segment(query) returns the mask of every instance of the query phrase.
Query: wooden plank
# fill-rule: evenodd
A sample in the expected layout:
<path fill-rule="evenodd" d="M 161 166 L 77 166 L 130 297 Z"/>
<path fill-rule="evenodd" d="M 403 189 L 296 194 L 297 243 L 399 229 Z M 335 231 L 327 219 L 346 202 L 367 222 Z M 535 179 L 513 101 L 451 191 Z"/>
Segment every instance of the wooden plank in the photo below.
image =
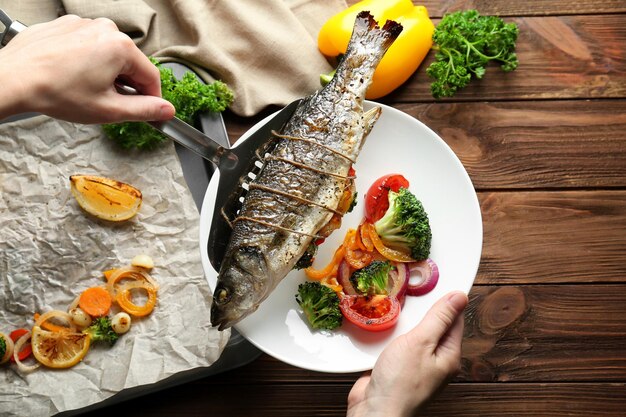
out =
<path fill-rule="evenodd" d="M 600 100 L 588 101 L 555 101 L 401 104 L 396 107 L 421 121 L 442 137 L 463 163 L 477 189 L 529 189 L 559 187 L 587 188 L 592 187 L 626 187 L 626 100 Z M 230 137 L 235 141 L 258 119 L 243 119 L 228 115 Z"/>
<path fill-rule="evenodd" d="M 200 381 L 169 389 L 165 392 L 151 394 L 119 404 L 111 406 L 99 412 L 88 414 L 92 416 L 151 416 L 155 417 L 188 416 L 219 416 L 246 417 L 251 416 L 260 417 L 329 416 L 346 416 L 347 397 L 350 385 L 314 385 L 304 382 L 293 385 L 277 385 L 264 383 L 251 385 L 242 383 L 235 385 L 205 384 Z M 219 380 L 219 375 L 214 378 Z"/>
<path fill-rule="evenodd" d="M 623 46 L 626 42 L 626 14 L 610 15 L 562 16 L 507 18 L 506 22 L 515 22 L 520 30 L 516 51 L 520 64 L 515 71 L 508 73 L 501 71 L 495 64 L 489 66 L 483 80 L 474 80 L 451 99 L 442 99 L 442 101 L 558 99 L 581 98 L 622 98 L 626 96 L 626 58 L 623 52 Z M 433 101 L 430 91 L 431 80 L 426 73 L 426 69 L 435 58 L 432 49 L 422 65 L 405 84 L 381 101 L 388 103 Z"/>
<path fill-rule="evenodd" d="M 184 415 L 203 416 L 254 416 L 258 417 L 329 416 L 345 417 L 347 405 L 346 401 L 350 386 L 345 384 L 312 384 L 303 382 L 297 385 L 221 385 L 215 384 L 205 385 L 202 381 L 171 389 L 164 393 L 153 394 L 105 409 L 101 412 L 89 415 L 150 415 L 155 417 L 181 415 L 181 405 L 185 410 Z M 448 386 L 418 414 L 423 417 L 448 416 L 479 417 L 500 417 L 506 415 L 520 417 L 622 417 L 626 408 L 625 383 L 545 384 L 477 384 L 453 383 Z"/>
<path fill-rule="evenodd" d="M 465 315 L 466 324 L 463 345 L 462 371 L 456 378 L 456 382 L 626 382 L 626 284 L 609 285 L 570 285 L 474 286 L 470 294 L 470 302 Z M 243 367 L 215 377 L 203 380 L 203 384 L 213 385 L 298 384 L 353 384 L 360 374 L 327 374 L 309 371 L 290 366 L 264 354 L 260 359 Z"/>
<path fill-rule="evenodd" d="M 626 191 L 571 191 L 567 192 L 493 192 L 479 193 L 484 229 L 482 257 L 476 283 L 488 284 L 626 282 Z"/>
<path fill-rule="evenodd" d="M 430 0 L 420 1 L 414 0 L 415 5 L 424 5 L 428 10 L 431 17 L 441 17 L 445 13 L 459 10 L 476 9 L 483 15 L 516 16 L 557 15 L 615 13 L 626 12 L 626 3 L 621 0 L 609 0 L 605 1 L 595 0 L 585 0 L 574 2 L 563 0 L 540 0 L 521 2 L 506 0 L 452 0 L 440 1 Z M 347 0 L 348 6 L 356 3 L 360 0 Z"/>
<path fill-rule="evenodd" d="M 463 163 L 477 189 L 569 187 L 626 187 L 626 101 L 601 100 L 597 101 L 557 101 L 411 104 L 399 105 L 399 109 L 423 122 L 442 137 Z"/>
<path fill-rule="evenodd" d="M 482 382 L 549 382 L 575 382 L 588 381 L 621 382 L 626 381 L 626 285 L 528 285 L 524 286 L 475 286 L 470 293 L 470 304 L 466 312 L 466 325 L 463 344 L 463 370 L 457 379 Z"/>
<path fill-rule="evenodd" d="M 540 17 L 511 19 L 521 27 L 517 50 L 521 65 L 514 72 L 504 73 L 494 65 L 490 66 L 483 80 L 475 80 L 451 99 L 443 99 L 437 102 L 455 101 L 575 99 L 586 98 L 626 98 L 626 58 L 622 48 L 626 41 L 626 14 L 616 15 Z M 414 102 L 434 102 L 430 92 L 431 79 L 426 75 L 426 68 L 435 58 L 432 50 L 416 73 L 400 88 L 380 101 L 387 104 Z M 260 119 L 243 119 L 228 114 L 229 133 L 234 141 L 255 121 Z M 262 114 L 267 115 L 273 108 Z"/>
<path fill-rule="evenodd" d="M 528 417 L 623 417 L 626 407 L 625 383 L 606 384 L 525 384 L 509 383 L 507 384 L 451 384 L 443 390 L 441 394 L 429 404 L 419 413 L 420 417 L 451 416 L 476 417 L 500 417 L 505 416 Z"/>
<path fill-rule="evenodd" d="M 435 131 L 452 149 L 464 165 L 477 189 L 510 189 L 616 187 L 626 187 L 626 100 L 559 101 L 473 102 L 416 104 L 400 104 L 395 107 L 419 120 Z M 229 133 L 233 140 L 239 138 L 252 124 L 255 119 L 236 118 L 230 114 Z"/>

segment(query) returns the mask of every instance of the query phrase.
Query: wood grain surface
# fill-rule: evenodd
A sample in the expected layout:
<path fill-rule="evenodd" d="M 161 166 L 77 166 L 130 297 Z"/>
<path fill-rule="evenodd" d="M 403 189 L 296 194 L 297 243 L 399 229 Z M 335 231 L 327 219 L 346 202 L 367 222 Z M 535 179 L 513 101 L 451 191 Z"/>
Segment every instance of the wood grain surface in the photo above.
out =
<path fill-rule="evenodd" d="M 476 8 L 484 15 L 500 15 L 521 28 L 517 48 L 520 64 L 516 72 L 504 73 L 491 64 L 483 80 L 475 81 L 451 99 L 433 100 L 425 70 L 434 57 L 432 50 L 418 71 L 400 89 L 381 100 L 420 120 L 440 135 L 464 164 L 477 191 L 483 217 L 484 239 L 482 258 L 466 314 L 461 373 L 419 414 L 423 416 L 614 417 L 626 415 L 626 184 L 626 0 L 583 0 L 579 1 L 431 0 L 424 2 L 435 23 L 447 12 Z M 298 369 L 263 354 L 259 359 L 243 367 L 109 408 L 101 413 L 122 415 L 345 416 L 347 395 L 358 374 L 324 374 Z M 228 113 L 227 128 L 232 142 L 274 108 L 246 120 Z"/>

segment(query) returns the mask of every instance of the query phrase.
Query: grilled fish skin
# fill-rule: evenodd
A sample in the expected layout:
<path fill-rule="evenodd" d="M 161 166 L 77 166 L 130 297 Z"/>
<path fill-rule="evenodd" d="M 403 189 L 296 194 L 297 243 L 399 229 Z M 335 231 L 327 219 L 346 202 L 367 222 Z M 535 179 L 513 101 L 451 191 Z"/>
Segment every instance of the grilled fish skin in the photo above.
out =
<path fill-rule="evenodd" d="M 290 271 L 320 230 L 337 212 L 341 196 L 352 180 L 348 176 L 349 169 L 355 161 L 367 135 L 382 112 L 378 107 L 364 113 L 363 101 L 375 69 L 383 55 L 402 30 L 402 25 L 388 20 L 381 29 L 369 12 L 362 12 L 357 16 L 349 45 L 333 79 L 323 89 L 304 99 L 278 137 L 276 146 L 266 158 L 262 170 L 251 184 L 238 216 L 233 223 L 233 229 L 219 273 L 211 311 L 212 324 L 222 330 L 232 326 L 256 310 L 261 303 Z"/>

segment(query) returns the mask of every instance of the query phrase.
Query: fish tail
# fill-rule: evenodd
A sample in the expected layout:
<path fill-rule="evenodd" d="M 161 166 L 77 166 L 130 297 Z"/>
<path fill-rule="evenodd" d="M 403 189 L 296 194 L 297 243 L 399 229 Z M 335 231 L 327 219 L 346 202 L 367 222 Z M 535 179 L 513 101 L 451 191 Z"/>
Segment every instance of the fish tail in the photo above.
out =
<path fill-rule="evenodd" d="M 372 15 L 367 11 L 362 11 L 357 15 L 351 37 L 345 54 L 338 67 L 331 84 L 342 86 L 346 83 L 354 82 L 350 89 L 359 96 L 364 95 L 367 88 L 371 83 L 373 73 L 386 51 L 400 34 L 403 28 L 401 24 L 388 19 L 381 29 Z"/>
<path fill-rule="evenodd" d="M 400 34 L 404 27 L 398 22 L 391 20 L 386 21 L 382 28 L 378 28 L 378 23 L 369 11 L 361 11 L 356 18 L 352 38 L 357 40 L 368 36 L 377 38 L 378 37 L 382 38 L 382 48 L 386 51 Z"/>

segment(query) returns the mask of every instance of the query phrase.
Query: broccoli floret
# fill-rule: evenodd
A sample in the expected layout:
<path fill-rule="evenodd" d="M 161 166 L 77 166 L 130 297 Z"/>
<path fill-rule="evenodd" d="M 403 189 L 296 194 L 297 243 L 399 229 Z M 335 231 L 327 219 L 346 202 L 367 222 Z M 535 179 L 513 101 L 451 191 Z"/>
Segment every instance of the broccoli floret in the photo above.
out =
<path fill-rule="evenodd" d="M 299 285 L 296 300 L 302 309 L 311 327 L 315 329 L 325 329 L 332 330 L 338 327 L 342 324 L 343 316 L 339 307 L 340 301 L 336 293 L 331 289 L 317 282 L 312 282 L 308 281 Z"/>
<path fill-rule="evenodd" d="M 315 256 L 317 252 L 318 246 L 313 241 L 307 249 L 300 259 L 298 260 L 294 266 L 294 269 L 298 269 L 298 270 L 307 268 L 312 266 L 313 261 Z"/>
<path fill-rule="evenodd" d="M 406 251 L 407 249 L 415 260 L 422 260 L 428 258 L 430 252 L 432 236 L 428 216 L 422 204 L 415 195 L 405 188 L 400 188 L 398 192 L 390 191 L 388 195 L 389 203 L 389 207 L 385 214 L 374 225 L 377 232 L 384 244 L 392 248 Z"/>
<path fill-rule="evenodd" d="M 374 261 L 365 267 L 356 271 L 351 275 L 350 280 L 354 288 L 360 293 L 364 295 L 387 294 L 388 275 L 392 268 L 391 262 L 386 261 Z"/>
<path fill-rule="evenodd" d="M 176 116 L 189 124 L 193 124 L 196 115 L 202 112 L 222 112 L 231 105 L 234 99 L 234 93 L 226 84 L 218 80 L 208 84 L 201 83 L 192 72 L 186 72 L 180 80 L 175 77 L 172 69 L 161 65 L 155 59 L 151 58 L 152 62 L 158 67 L 160 72 L 162 97 L 173 104 L 176 110 Z M 125 149 L 154 149 L 170 139 L 144 122 L 125 122 L 101 125 L 105 134 Z"/>
<path fill-rule="evenodd" d="M 86 334 L 90 337 L 92 342 L 100 341 L 104 341 L 108 342 L 112 346 L 118 340 L 119 336 L 113 329 L 109 318 L 105 316 L 95 319 L 93 323 L 82 332 Z"/>

